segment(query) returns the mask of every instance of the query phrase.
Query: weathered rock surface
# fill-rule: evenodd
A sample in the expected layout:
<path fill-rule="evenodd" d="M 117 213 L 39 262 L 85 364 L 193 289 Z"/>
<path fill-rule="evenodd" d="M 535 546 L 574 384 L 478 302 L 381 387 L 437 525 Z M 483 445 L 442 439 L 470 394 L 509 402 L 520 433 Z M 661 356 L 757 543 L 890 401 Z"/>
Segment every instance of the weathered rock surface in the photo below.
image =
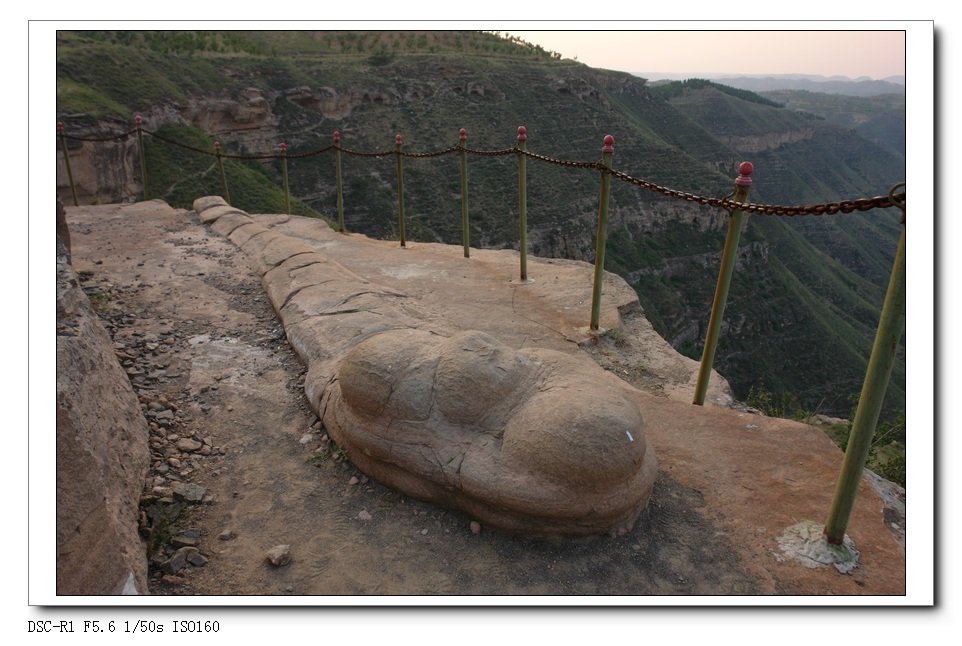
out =
<path fill-rule="evenodd" d="M 657 471 L 654 453 L 646 440 L 637 391 L 603 370 L 588 357 L 535 348 L 516 352 L 489 336 L 472 331 L 458 333 L 427 320 L 405 304 L 406 295 L 359 278 L 303 242 L 273 231 L 215 199 L 203 198 L 194 203 L 200 217 L 246 252 L 262 275 L 266 291 L 282 321 L 291 344 L 309 367 L 304 391 L 332 437 L 359 469 L 411 496 L 460 508 L 489 526 L 524 535 L 540 537 L 626 532 L 647 502 Z"/>
<path fill-rule="evenodd" d="M 148 426 L 127 376 L 116 360 L 112 343 L 64 255 L 57 254 L 57 470 L 57 593 L 67 595 L 139 594 L 147 593 L 147 564 L 145 550 L 137 531 L 139 498 L 148 467 Z"/>
<path fill-rule="evenodd" d="M 201 97 L 192 98 L 188 106 L 181 111 L 181 118 L 215 136 L 253 130 L 270 129 L 276 124 L 276 118 L 273 114 L 268 99 L 264 97 L 259 89 L 249 87 L 243 91 L 243 96 Z"/>
<path fill-rule="evenodd" d="M 135 175 L 134 168 L 137 161 L 136 137 L 117 136 L 131 129 L 133 124 L 110 120 L 98 121 L 86 115 L 65 115 L 69 126 L 65 129 L 72 138 L 66 139 L 68 158 L 75 189 L 80 203 L 95 203 L 105 200 L 129 200 L 140 192 L 141 186 Z M 58 197 L 66 204 L 73 204 L 70 180 L 65 163 L 58 162 L 56 182 Z M 58 159 L 63 159 L 63 152 L 58 145 Z M 91 139 L 96 141 L 84 141 L 80 139 Z"/>
<path fill-rule="evenodd" d="M 577 535 L 604 532 L 625 533 L 646 503 L 656 475 L 655 455 L 645 438 L 641 410 L 631 388 L 609 373 L 588 369 L 580 359 L 551 350 L 526 349 L 516 352 L 483 333 L 464 332 L 445 339 L 420 330 L 401 330 L 374 335 L 355 345 L 342 360 L 324 414 L 325 425 L 358 468 L 411 496 L 463 509 L 492 527 L 528 535 Z"/>

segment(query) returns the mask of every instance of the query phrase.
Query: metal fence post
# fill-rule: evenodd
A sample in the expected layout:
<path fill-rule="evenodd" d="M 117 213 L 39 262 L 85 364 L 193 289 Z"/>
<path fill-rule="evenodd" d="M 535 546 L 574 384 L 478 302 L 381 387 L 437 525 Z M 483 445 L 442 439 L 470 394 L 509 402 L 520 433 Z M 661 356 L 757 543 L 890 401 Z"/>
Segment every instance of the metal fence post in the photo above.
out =
<path fill-rule="evenodd" d="M 402 139 L 400 134 L 397 134 L 395 144 L 396 170 L 397 174 L 398 196 L 399 229 L 400 241 L 400 247 L 406 248 L 405 231 L 403 175 L 401 157 L 401 151 Z"/>
<path fill-rule="evenodd" d="M 601 190 L 600 194 L 598 224 L 596 239 L 596 249 L 593 290 L 591 312 L 590 331 L 599 332 L 600 316 L 600 306 L 604 269 L 611 175 L 603 170 L 601 174 Z M 602 164 L 606 170 L 610 170 L 612 166 L 613 151 L 613 139 L 612 135 L 605 135 L 602 151 Z"/>
<path fill-rule="evenodd" d="M 57 128 L 61 144 L 65 164 L 73 200 L 74 206 L 79 206 L 79 203 L 70 164 L 69 159 L 68 149 L 64 132 L 64 127 L 62 122 L 57 122 Z"/>
<path fill-rule="evenodd" d="M 334 131 L 334 141 L 335 163 L 338 222 L 339 232 L 346 233 L 344 221 L 342 183 L 340 148 L 340 136 L 338 131 Z"/>
<path fill-rule="evenodd" d="M 703 405 L 705 398 L 728 294 L 744 217 L 744 211 L 734 209 L 731 213 L 710 319 L 696 385 L 693 405 Z M 752 181 L 750 176 L 754 169 L 750 162 L 742 162 L 738 168 L 740 175 L 735 181 L 735 188 L 732 199 L 736 202 L 746 202 Z"/>
<path fill-rule="evenodd" d="M 520 286 L 534 282 L 528 278 L 527 270 L 526 217 L 527 192 L 526 187 L 526 157 L 524 153 L 526 146 L 526 130 L 525 126 L 519 126 L 518 131 L 517 146 L 518 154 L 519 188 L 518 192 L 519 198 L 519 238 L 520 260 L 520 278 L 516 281 L 511 281 Z"/>
<path fill-rule="evenodd" d="M 214 144 L 218 165 L 224 193 L 224 198 L 227 203 L 230 204 L 230 199 L 227 181 L 222 158 L 220 146 L 219 142 L 214 141 Z"/>
<path fill-rule="evenodd" d="M 287 166 L 286 147 L 286 143 L 280 143 L 280 148 L 282 164 L 282 171 L 286 214 L 290 216 L 290 206 L 289 187 Z"/>
<path fill-rule="evenodd" d="M 466 139 L 466 130 L 462 127 L 459 132 L 460 183 L 462 198 L 462 232 L 464 252 L 464 257 L 469 259 L 470 255 L 468 208 L 466 157 L 465 145 Z"/>
<path fill-rule="evenodd" d="M 140 116 L 136 116 L 135 120 L 137 133 L 138 144 L 141 166 L 143 193 L 143 199 L 148 200 L 148 192 L 147 171 L 141 124 L 142 120 Z"/>
<path fill-rule="evenodd" d="M 905 297 L 906 279 L 905 256 L 905 208 L 904 203 L 898 205 L 902 210 L 902 231 L 874 343 L 850 436 L 824 532 L 828 543 L 838 545 L 843 543 L 846 529 L 854 504 L 860 479 L 870 448 L 891 374 L 898 346 L 904 329 L 906 310 Z M 890 198 L 901 183 L 890 191 Z"/>

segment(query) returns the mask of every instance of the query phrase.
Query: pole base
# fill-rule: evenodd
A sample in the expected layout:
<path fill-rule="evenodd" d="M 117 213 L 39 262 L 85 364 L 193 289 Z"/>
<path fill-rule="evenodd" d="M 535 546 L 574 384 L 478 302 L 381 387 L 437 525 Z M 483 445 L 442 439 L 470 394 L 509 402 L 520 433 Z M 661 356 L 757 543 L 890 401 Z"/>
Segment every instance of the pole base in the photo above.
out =
<path fill-rule="evenodd" d="M 535 282 L 534 279 L 526 278 L 528 279 L 521 279 L 520 278 L 509 281 L 512 285 L 522 286 L 531 284 Z"/>
<path fill-rule="evenodd" d="M 581 327 L 576 329 L 580 335 L 591 337 L 597 337 L 606 334 L 608 330 L 605 328 L 592 329 L 591 327 Z"/>
<path fill-rule="evenodd" d="M 824 533 L 824 525 L 809 521 L 803 521 L 786 529 L 785 533 L 777 539 L 780 548 L 786 557 L 793 558 L 809 568 L 833 566 L 841 573 L 846 574 L 857 567 L 860 554 L 852 540 L 846 535 L 841 545 L 829 544 Z"/>

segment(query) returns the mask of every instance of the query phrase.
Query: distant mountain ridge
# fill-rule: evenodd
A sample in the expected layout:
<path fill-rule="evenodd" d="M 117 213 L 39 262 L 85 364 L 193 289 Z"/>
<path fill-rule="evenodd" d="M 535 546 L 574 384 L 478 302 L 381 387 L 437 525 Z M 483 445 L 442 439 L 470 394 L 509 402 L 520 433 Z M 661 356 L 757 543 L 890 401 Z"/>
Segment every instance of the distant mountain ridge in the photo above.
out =
<path fill-rule="evenodd" d="M 781 90 L 796 90 L 853 96 L 874 96 L 888 94 L 905 94 L 905 76 L 892 76 L 877 80 L 863 76 L 855 79 L 836 75 L 828 77 L 819 75 L 795 74 L 761 75 L 695 74 L 691 75 L 685 74 L 635 73 L 639 77 L 648 79 L 653 86 L 673 80 L 680 80 L 688 78 L 702 78 L 740 89 L 761 92 Z"/>

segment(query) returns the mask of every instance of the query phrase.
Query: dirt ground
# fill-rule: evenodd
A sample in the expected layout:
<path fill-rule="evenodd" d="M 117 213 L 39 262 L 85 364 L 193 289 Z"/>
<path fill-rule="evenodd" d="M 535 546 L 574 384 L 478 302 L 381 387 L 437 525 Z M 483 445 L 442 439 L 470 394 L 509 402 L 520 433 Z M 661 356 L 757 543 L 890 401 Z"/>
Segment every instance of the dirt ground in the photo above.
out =
<path fill-rule="evenodd" d="M 643 605 L 647 596 L 698 595 L 905 595 L 904 517 L 889 509 L 869 483 L 863 483 L 848 532 L 863 555 L 859 568 L 845 575 L 832 568 L 809 569 L 780 552 L 776 538 L 799 520 L 825 521 L 842 456 L 819 429 L 785 420 L 773 420 L 736 409 L 694 407 L 685 403 L 684 375 L 666 376 L 644 316 L 627 314 L 620 333 L 587 345 L 538 314 L 559 306 L 548 302 L 529 310 L 511 300 L 512 315 L 490 310 L 515 346 L 534 340 L 592 356 L 646 393 L 646 429 L 659 457 L 660 471 L 647 509 L 628 535 L 541 543 L 525 542 L 484 528 L 474 534 L 469 516 L 411 499 L 370 480 L 334 451 L 302 392 L 305 367 L 291 349 L 247 257 L 230 242 L 199 223 L 197 215 L 153 201 L 140 204 L 66 208 L 74 267 L 88 292 L 104 294 L 99 306 L 118 350 L 138 340 L 162 337 L 175 339 L 155 361 L 165 374 L 143 387 L 177 406 L 181 428 L 210 437 L 220 453 L 188 461 L 183 479 L 206 487 L 207 503 L 183 506 L 178 526 L 199 528 L 206 565 L 188 568 L 172 578 L 151 577 L 152 595 L 347 597 L 361 606 L 383 596 L 619 596 Z M 331 231 L 312 238 L 313 222 L 264 216 L 259 220 L 308 241 L 353 271 L 389 287 L 411 290 L 412 278 L 420 278 L 425 306 L 447 298 L 436 271 L 460 271 L 442 264 L 460 254 L 414 244 L 402 266 L 378 262 L 392 245 L 351 236 L 342 244 Z M 292 560 L 280 568 L 267 563 L 265 552 L 281 544 L 290 545 Z M 458 314 L 468 320 L 482 316 L 469 310 Z"/>

